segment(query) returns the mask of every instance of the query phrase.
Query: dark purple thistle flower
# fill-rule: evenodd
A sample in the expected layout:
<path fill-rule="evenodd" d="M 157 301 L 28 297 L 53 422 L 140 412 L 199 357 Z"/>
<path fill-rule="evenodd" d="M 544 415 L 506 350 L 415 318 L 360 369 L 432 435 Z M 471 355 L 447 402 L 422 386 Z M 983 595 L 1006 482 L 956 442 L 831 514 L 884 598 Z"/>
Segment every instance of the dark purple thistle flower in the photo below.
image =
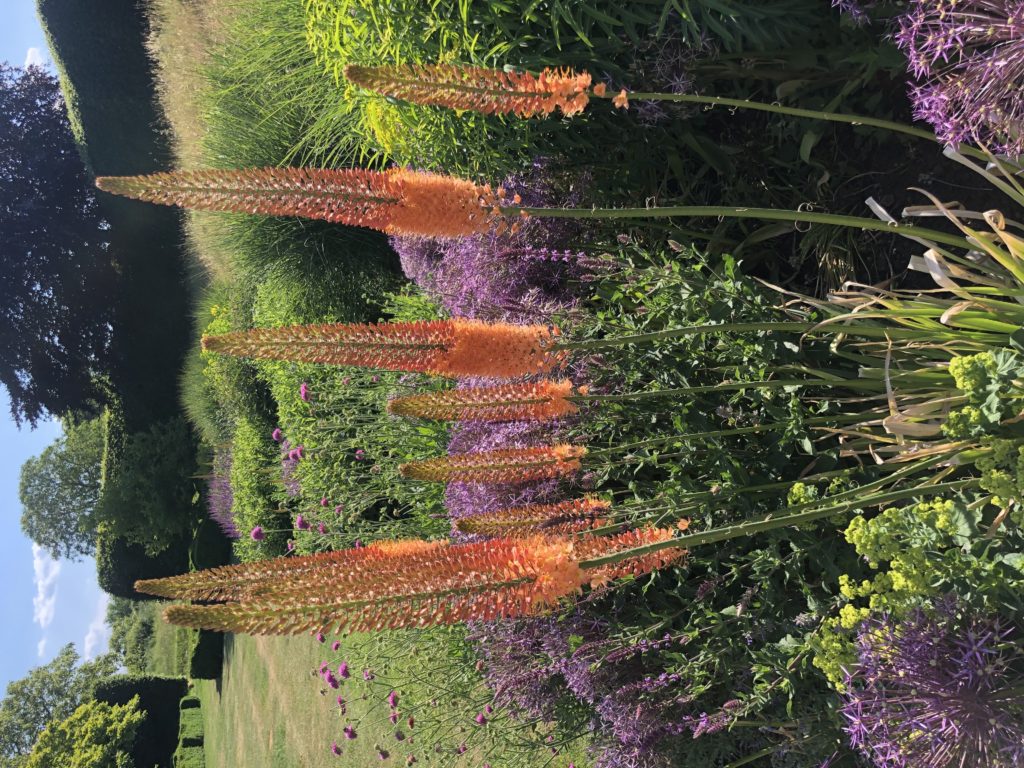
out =
<path fill-rule="evenodd" d="M 907 56 L 911 72 L 917 80 L 911 92 L 916 118 L 932 123 L 939 139 L 949 145 L 971 141 L 994 151 L 1017 156 L 1024 151 L 1024 94 L 1021 87 L 1024 77 L 1024 3 L 1020 0 L 913 0 L 909 11 L 899 18 L 899 28 L 895 36 L 897 44 Z"/>
<path fill-rule="evenodd" d="M 1012 768 L 1024 765 L 1024 699 L 1020 666 L 1024 655 L 1011 639 L 1012 627 L 1000 618 L 958 617 L 958 604 L 946 599 L 931 615 L 920 610 L 899 622 L 888 616 L 864 623 L 858 634 L 858 669 L 846 676 L 843 712 L 851 745 L 880 768 Z"/>

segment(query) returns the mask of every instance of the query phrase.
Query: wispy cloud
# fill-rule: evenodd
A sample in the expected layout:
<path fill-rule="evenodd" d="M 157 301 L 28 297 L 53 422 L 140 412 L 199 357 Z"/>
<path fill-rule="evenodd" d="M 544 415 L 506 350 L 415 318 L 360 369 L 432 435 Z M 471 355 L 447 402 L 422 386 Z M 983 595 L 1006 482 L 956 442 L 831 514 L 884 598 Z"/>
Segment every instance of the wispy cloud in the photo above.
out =
<path fill-rule="evenodd" d="M 106 593 L 102 593 L 98 599 L 95 612 L 84 639 L 83 649 L 85 660 L 90 660 L 106 651 L 110 636 L 110 628 L 106 623 L 106 614 L 110 599 Z"/>
<path fill-rule="evenodd" d="M 61 570 L 61 563 L 52 559 L 39 545 L 33 543 L 32 547 L 33 561 L 33 579 L 36 589 L 36 593 L 33 599 L 33 620 L 45 631 L 53 621 L 55 616 L 57 595 L 57 583 Z M 45 652 L 45 635 L 37 647 L 40 657 Z"/>
<path fill-rule="evenodd" d="M 24 66 L 26 68 L 30 66 L 44 66 L 46 63 L 46 59 L 39 48 L 35 47 L 30 47 L 27 51 L 25 59 Z"/>
<path fill-rule="evenodd" d="M 48 637 L 44 637 L 40 639 L 37 645 L 37 654 L 39 658 L 43 658 L 45 654 Z"/>

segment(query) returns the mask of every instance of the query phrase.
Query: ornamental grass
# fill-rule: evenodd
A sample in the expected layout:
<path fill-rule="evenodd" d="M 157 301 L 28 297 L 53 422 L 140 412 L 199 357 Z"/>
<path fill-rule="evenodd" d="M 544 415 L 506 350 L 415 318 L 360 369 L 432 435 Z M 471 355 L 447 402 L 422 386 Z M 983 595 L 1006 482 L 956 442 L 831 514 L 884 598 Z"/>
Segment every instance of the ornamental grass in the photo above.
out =
<path fill-rule="evenodd" d="M 203 337 L 203 350 L 239 357 L 366 367 L 389 370 L 425 373 L 447 377 L 472 376 L 507 378 L 550 371 L 563 359 L 550 348 L 559 330 L 537 325 L 524 326 L 456 319 L 439 321 L 369 324 L 326 324 L 255 329 Z"/>
<path fill-rule="evenodd" d="M 535 536 L 518 539 L 495 539 L 475 544 L 449 545 L 445 542 L 410 541 L 296 558 L 287 558 L 202 571 L 182 576 L 136 582 L 138 591 L 163 597 L 221 601 L 211 605 L 173 605 L 164 612 L 170 623 L 213 630 L 262 634 L 333 633 L 418 627 L 536 614 L 550 609 L 588 584 L 600 585 L 626 574 L 637 575 L 682 559 L 684 550 L 670 547 L 633 557 L 630 551 L 641 545 L 671 541 L 672 531 L 652 528 L 612 536 L 582 540 Z M 614 563 L 601 563 L 588 571 L 583 560 L 597 556 L 614 559 Z"/>

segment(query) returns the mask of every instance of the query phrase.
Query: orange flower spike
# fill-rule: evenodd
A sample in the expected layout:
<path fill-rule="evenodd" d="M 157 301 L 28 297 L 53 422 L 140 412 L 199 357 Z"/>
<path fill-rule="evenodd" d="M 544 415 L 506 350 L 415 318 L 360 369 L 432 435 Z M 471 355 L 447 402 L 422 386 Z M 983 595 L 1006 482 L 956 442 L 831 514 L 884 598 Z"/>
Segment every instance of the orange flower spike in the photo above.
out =
<path fill-rule="evenodd" d="M 474 482 L 490 484 L 518 483 L 572 476 L 580 470 L 580 459 L 587 452 L 584 447 L 562 445 L 457 454 L 404 464 L 399 467 L 400 475 L 410 479 L 431 482 Z"/>
<path fill-rule="evenodd" d="M 470 110 L 488 114 L 513 114 L 525 118 L 548 115 L 558 109 L 568 116 L 577 113 L 587 106 L 590 74 L 546 68 L 537 76 L 527 72 L 508 72 L 498 69 L 439 64 L 435 65 L 394 65 L 375 67 L 348 65 L 344 71 L 345 77 L 357 85 L 384 95 L 419 104 L 441 106 L 458 110 Z"/>
<path fill-rule="evenodd" d="M 572 383 L 568 380 L 552 381 L 546 380 L 540 382 L 460 389 L 428 393 L 392 399 L 387 406 L 388 413 L 401 416 L 450 421 L 465 421 L 469 420 L 495 422 L 508 421 L 544 421 L 558 418 L 577 412 L 577 406 L 567 398 L 572 395 Z"/>
<path fill-rule="evenodd" d="M 598 514 L 610 508 L 611 503 L 593 496 L 550 504 L 537 504 L 504 509 L 460 519 L 456 523 L 457 530 L 465 533 L 498 536 L 521 536 L 542 533 L 552 535 L 586 530 L 595 524 Z"/>
<path fill-rule="evenodd" d="M 608 537 L 590 537 L 576 542 L 576 551 L 578 559 L 585 560 L 628 550 L 654 543 L 667 541 L 673 538 L 673 530 L 647 527 Z M 639 576 L 667 566 L 683 559 L 687 554 L 685 548 L 671 547 L 587 571 L 591 586 L 596 588 L 605 585 L 618 578 L 628 575 Z"/>
<path fill-rule="evenodd" d="M 612 100 L 613 104 L 615 108 L 625 109 L 629 109 L 629 101 L 626 89 L 622 89 Z"/>
<path fill-rule="evenodd" d="M 369 324 L 328 324 L 255 329 L 203 337 L 203 349 L 233 356 L 326 364 L 359 366 L 388 370 L 419 372 L 451 377 L 480 376 L 507 378 L 550 371 L 564 359 L 564 354 L 554 353 L 549 348 L 556 333 L 544 326 L 521 326 L 465 320 Z"/>

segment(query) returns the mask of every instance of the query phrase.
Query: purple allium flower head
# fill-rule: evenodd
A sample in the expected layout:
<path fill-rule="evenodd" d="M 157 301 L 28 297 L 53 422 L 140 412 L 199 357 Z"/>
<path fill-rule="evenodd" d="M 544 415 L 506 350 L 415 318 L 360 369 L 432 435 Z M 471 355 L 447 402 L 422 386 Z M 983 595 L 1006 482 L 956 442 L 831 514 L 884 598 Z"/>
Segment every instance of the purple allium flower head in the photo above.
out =
<path fill-rule="evenodd" d="M 870 19 L 864 4 L 858 0 L 832 0 L 832 7 L 839 9 L 842 13 L 846 14 L 858 25 L 864 25 L 869 23 Z"/>
<path fill-rule="evenodd" d="M 332 671 L 327 670 L 324 675 L 324 680 L 327 685 L 333 689 L 339 689 L 340 683 L 334 675 Z"/>
<path fill-rule="evenodd" d="M 399 697 L 396 691 L 392 690 L 387 697 L 387 704 L 393 709 L 398 707 Z"/>
<path fill-rule="evenodd" d="M 399 716 L 398 710 L 393 710 L 389 715 L 389 719 L 392 724 L 397 724 Z"/>
<path fill-rule="evenodd" d="M 343 660 L 339 665 L 338 670 L 338 674 L 340 678 L 346 679 L 350 677 L 349 665 Z"/>
<path fill-rule="evenodd" d="M 343 733 L 346 739 L 353 740 L 357 738 L 357 733 L 352 726 L 345 726 L 343 729 Z"/>
<path fill-rule="evenodd" d="M 283 438 L 283 434 L 281 429 L 278 427 L 272 431 L 271 436 L 274 441 L 280 443 Z"/>
<path fill-rule="evenodd" d="M 331 745 L 331 752 L 335 755 L 342 755 L 342 750 L 335 740 Z"/>
<path fill-rule="evenodd" d="M 310 392 L 308 384 L 304 382 L 300 384 L 299 394 L 302 401 L 308 402 L 309 400 Z"/>
<path fill-rule="evenodd" d="M 305 520 L 301 513 L 296 516 L 295 524 L 295 528 L 299 530 L 308 530 L 310 526 L 309 522 Z"/>
<path fill-rule="evenodd" d="M 1019 0 L 912 0 L 908 11 L 900 17 L 895 40 L 908 59 L 910 69 L 917 82 L 911 93 L 916 118 L 931 123 L 939 139 L 949 145 L 967 142 L 982 144 L 993 151 L 1016 155 L 1024 153 L 1024 88 L 1024 3 Z"/>
<path fill-rule="evenodd" d="M 899 621 L 887 616 L 862 623 L 857 639 L 858 666 L 846 676 L 843 711 L 851 746 L 880 768 L 1009 768 L 1024 765 L 1024 700 L 1019 693 L 1023 681 L 1019 666 L 1024 658 L 1019 645 L 1011 642 L 1012 626 L 1002 619 L 967 615 L 955 601 L 946 598 L 930 613 L 920 610 Z"/>
<path fill-rule="evenodd" d="M 257 541 L 261 541 L 265 538 L 265 534 L 264 529 L 258 525 L 254 526 L 250 532 L 250 536 L 252 540 Z"/>

